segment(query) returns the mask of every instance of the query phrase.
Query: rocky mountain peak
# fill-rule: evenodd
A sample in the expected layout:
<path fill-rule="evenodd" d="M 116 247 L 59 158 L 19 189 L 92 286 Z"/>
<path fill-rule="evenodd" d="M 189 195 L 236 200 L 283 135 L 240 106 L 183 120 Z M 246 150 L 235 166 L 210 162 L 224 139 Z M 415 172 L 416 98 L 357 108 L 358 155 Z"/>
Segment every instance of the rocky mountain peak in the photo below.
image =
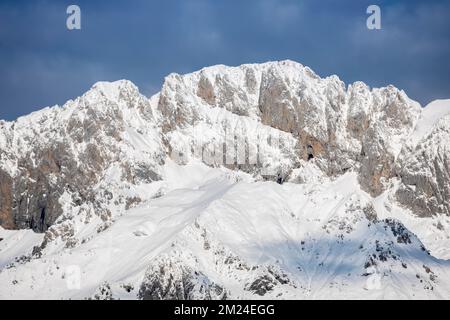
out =
<path fill-rule="evenodd" d="M 112 82 L 107 82 L 103 81 L 95 83 L 92 87 L 84 96 L 85 99 L 95 101 L 99 101 L 103 98 L 111 102 L 118 103 L 122 102 L 129 103 L 133 98 L 140 95 L 138 87 L 128 80 L 120 80 Z"/>
<path fill-rule="evenodd" d="M 448 234 L 450 224 L 450 100 L 438 100 L 423 108 L 395 86 L 372 88 L 360 81 L 347 86 L 336 76 L 321 78 L 306 66 L 288 60 L 232 67 L 213 66 L 185 75 L 169 74 L 158 94 L 148 99 L 129 81 L 99 82 L 83 95 L 60 106 L 47 108 L 11 122 L 0 121 L 0 237 L 5 239 L 0 244 L 0 297 L 18 296 L 33 297 L 41 293 L 28 288 L 38 288 L 48 296 L 161 299 L 194 298 L 210 299 L 243 298 L 342 297 L 342 292 L 351 297 L 403 297 L 405 291 L 412 297 L 449 297 L 450 270 L 447 260 L 450 256 Z M 60 282 L 70 274 L 66 266 L 81 267 L 82 288 L 73 296 Z"/>
<path fill-rule="evenodd" d="M 166 157 L 182 163 L 197 158 L 210 165 L 238 169 L 269 180 L 306 182 L 310 177 L 305 173 L 314 171 L 316 177 L 335 178 L 349 171 L 357 172 L 362 188 L 375 197 L 390 188 L 390 181 L 400 175 L 397 159 L 424 116 L 420 105 L 394 86 L 372 89 L 362 82 L 356 82 L 347 86 L 336 76 L 321 78 L 309 68 L 299 63 L 287 60 L 257 64 L 248 64 L 235 67 L 220 65 L 210 67 L 185 75 L 171 74 L 166 77 L 160 93 L 149 99 L 140 94 L 138 89 L 131 81 L 98 82 L 84 95 L 59 107 L 47 108 L 11 123 L 3 123 L 0 140 L 2 171 L 12 178 L 23 176 L 23 168 L 64 168 L 68 159 L 77 159 L 68 168 L 75 166 L 81 170 L 81 176 L 99 177 L 89 182 L 98 181 L 111 164 L 117 161 L 138 163 L 154 172 Z M 47 153 L 62 159 L 50 161 L 52 165 L 44 165 L 42 151 L 50 149 Z M 143 159 L 142 154 L 151 154 L 156 163 Z M 227 158 L 227 150 L 243 153 Z M 134 179 L 128 174 L 123 174 L 128 182 Z M 408 156 L 405 150 L 401 156 L 402 162 Z M 123 150 L 128 150 L 130 156 L 123 154 Z M 125 164 L 125 171 L 132 172 Z M 142 142 L 149 139 L 151 143 Z"/>

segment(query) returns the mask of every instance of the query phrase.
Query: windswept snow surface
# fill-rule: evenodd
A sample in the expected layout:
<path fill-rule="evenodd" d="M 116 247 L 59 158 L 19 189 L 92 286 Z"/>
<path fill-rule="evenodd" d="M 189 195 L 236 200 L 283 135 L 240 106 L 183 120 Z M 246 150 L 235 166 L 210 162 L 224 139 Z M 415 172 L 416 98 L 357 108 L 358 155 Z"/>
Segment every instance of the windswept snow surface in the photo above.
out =
<path fill-rule="evenodd" d="M 410 137 L 409 142 L 414 147 L 421 139 L 425 138 L 427 134 L 430 134 L 432 130 L 439 121 L 450 114 L 450 99 L 443 100 L 436 100 L 427 105 L 423 110 L 420 118 L 413 132 Z"/>
<path fill-rule="evenodd" d="M 31 230 L 6 230 L 0 227 L 0 238 L 3 241 L 0 241 L 0 270 L 2 269 L 10 263 L 15 261 L 15 258 L 29 255 L 33 247 L 40 242 L 43 238 L 43 234 L 39 234 L 35 233 Z"/>
<path fill-rule="evenodd" d="M 49 247 L 39 259 L 26 260 L 28 251 L 43 239 L 29 231 L 1 231 L 0 254 L 0 265 L 10 264 L 0 272 L 0 298 L 53 299 L 68 298 L 72 299 L 97 298 L 106 292 L 108 296 L 117 299 L 135 299 L 142 292 L 143 284 L 153 268 L 166 268 L 167 273 L 176 273 L 178 269 L 194 270 L 209 282 L 220 286 L 228 298 L 272 298 L 339 299 L 356 298 L 450 298 L 449 263 L 429 256 L 419 240 L 395 221 L 378 220 L 371 215 L 371 198 L 359 188 L 356 175 L 351 172 L 334 181 L 305 185 L 255 181 L 249 175 L 219 168 L 211 168 L 195 162 L 182 167 L 168 161 L 164 168 L 164 183 L 165 194 L 145 202 L 121 215 L 109 228 L 99 233 L 94 231 L 90 239 L 73 249 L 53 250 Z M 200 298 L 201 292 L 185 288 L 186 298 Z M 12 256 L 24 255 L 23 260 L 12 261 Z M 22 241 L 22 246 L 16 246 L 17 241 Z"/>

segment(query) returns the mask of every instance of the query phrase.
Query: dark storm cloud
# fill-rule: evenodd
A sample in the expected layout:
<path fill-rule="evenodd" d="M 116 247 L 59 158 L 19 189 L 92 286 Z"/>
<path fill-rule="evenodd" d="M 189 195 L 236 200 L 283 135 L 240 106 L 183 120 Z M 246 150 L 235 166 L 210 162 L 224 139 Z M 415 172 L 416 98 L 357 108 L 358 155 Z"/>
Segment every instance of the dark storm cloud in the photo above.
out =
<path fill-rule="evenodd" d="M 338 74 L 347 84 L 360 79 L 372 86 L 394 85 L 405 90 L 409 96 L 424 104 L 434 99 L 450 97 L 450 1 L 362 1 L 345 0 L 303 1 L 257 0 L 239 1 L 235 0 L 97 1 L 4 1 L 0 2 L 0 118 L 11 119 L 49 105 L 60 104 L 83 93 L 96 81 L 105 80 L 129 79 L 137 84 L 143 93 L 149 95 L 158 91 L 165 75 L 171 72 L 185 73 L 213 64 L 234 65 L 272 60 L 291 59 L 309 66 L 321 75 Z M 366 27 L 366 7 L 371 4 L 378 4 L 382 10 L 382 31 L 369 31 Z M 66 9 L 69 4 L 79 4 L 82 15 L 82 31 L 68 31 L 66 27 Z"/>

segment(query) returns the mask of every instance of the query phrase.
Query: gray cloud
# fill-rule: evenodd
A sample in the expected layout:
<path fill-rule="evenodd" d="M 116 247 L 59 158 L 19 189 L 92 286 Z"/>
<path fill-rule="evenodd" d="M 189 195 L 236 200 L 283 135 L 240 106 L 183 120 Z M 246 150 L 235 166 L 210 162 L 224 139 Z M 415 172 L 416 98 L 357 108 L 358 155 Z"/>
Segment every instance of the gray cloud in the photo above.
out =
<path fill-rule="evenodd" d="M 234 0 L 100 1 L 76 0 L 82 11 L 82 31 L 68 31 L 65 27 L 67 1 L 35 1 L 31 2 L 6 0 L 0 3 L 0 118 L 11 119 L 48 105 L 59 104 L 84 92 L 96 81 L 126 78 L 136 83 L 144 93 L 149 95 L 158 91 L 165 75 L 174 72 L 183 73 L 193 71 L 205 66 L 219 63 L 233 65 L 271 60 L 292 59 L 308 65 L 321 75 L 338 74 L 347 84 L 360 79 L 372 86 L 383 86 L 391 83 L 405 90 L 408 95 L 424 104 L 436 98 L 450 97 L 450 45 L 448 40 L 450 36 L 450 1 L 378 0 L 382 10 L 382 31 L 369 31 L 366 27 L 366 8 L 373 1 L 256 0 L 240 1 Z"/>

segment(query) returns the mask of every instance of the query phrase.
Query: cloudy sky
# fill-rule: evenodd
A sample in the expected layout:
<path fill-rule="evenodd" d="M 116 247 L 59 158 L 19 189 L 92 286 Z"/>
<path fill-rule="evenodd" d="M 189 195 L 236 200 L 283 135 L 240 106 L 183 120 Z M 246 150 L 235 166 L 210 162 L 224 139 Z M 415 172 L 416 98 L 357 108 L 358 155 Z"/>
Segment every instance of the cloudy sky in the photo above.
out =
<path fill-rule="evenodd" d="M 291 59 L 309 66 L 321 76 L 336 74 L 347 83 L 361 80 L 374 87 L 392 84 L 405 90 L 409 96 L 423 104 L 438 98 L 450 98 L 450 0 L 417 1 L 413 0 L 368 1 L 364 0 L 165 0 L 158 1 L 144 0 L 78 0 L 66 1 L 0 0 L 0 119 L 10 120 L 46 106 L 60 104 L 85 92 L 97 81 L 106 80 L 128 79 L 136 83 L 144 94 L 150 95 L 158 91 L 165 76 L 172 72 L 187 73 L 209 65 L 220 64 L 235 65 L 276 60 Z M 81 9 L 82 30 L 69 31 L 66 27 L 66 7 L 76 3 Z M 366 26 L 366 9 L 372 3 L 381 7 L 382 30 L 368 30 Z"/>

